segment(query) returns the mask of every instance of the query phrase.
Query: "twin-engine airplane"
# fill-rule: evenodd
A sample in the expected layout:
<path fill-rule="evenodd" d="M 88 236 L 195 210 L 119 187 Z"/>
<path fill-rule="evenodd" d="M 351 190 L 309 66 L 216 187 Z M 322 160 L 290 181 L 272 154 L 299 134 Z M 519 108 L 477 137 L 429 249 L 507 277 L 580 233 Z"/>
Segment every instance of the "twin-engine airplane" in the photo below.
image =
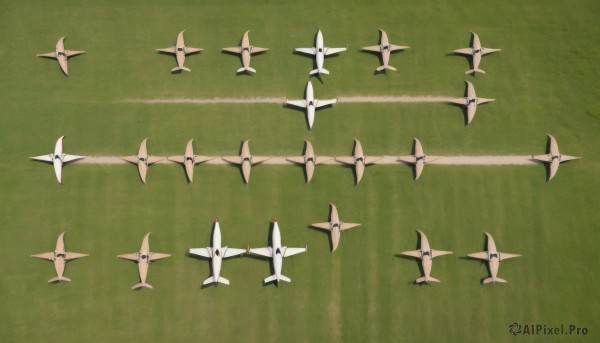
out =
<path fill-rule="evenodd" d="M 471 47 L 467 48 L 460 49 L 454 50 L 454 53 L 472 56 L 473 69 L 467 70 L 464 74 L 470 74 L 476 72 L 480 72 L 485 74 L 485 70 L 479 69 L 479 66 L 482 56 L 491 53 L 497 52 L 503 50 L 501 49 L 485 48 L 481 46 L 480 40 L 477 34 L 473 32 L 471 32 L 473 39 Z"/>
<path fill-rule="evenodd" d="M 399 156 L 398 159 L 399 161 L 415 165 L 415 180 L 418 180 L 424 168 L 425 164 L 438 159 L 443 158 L 439 156 L 431 156 L 425 155 L 422 146 L 421 142 L 416 138 L 414 138 L 414 154 L 406 156 Z"/>
<path fill-rule="evenodd" d="M 129 156 L 121 157 L 123 160 L 137 165 L 140 177 L 143 183 L 146 184 L 146 177 L 147 171 L 149 166 L 164 159 L 164 157 L 153 156 L 149 156 L 147 152 L 146 142 L 148 138 L 145 138 L 140 145 L 138 155 L 134 156 Z"/>
<path fill-rule="evenodd" d="M 213 159 L 213 157 L 203 156 L 194 154 L 193 144 L 194 138 L 188 141 L 184 155 L 175 156 L 171 156 L 167 158 L 169 160 L 173 162 L 179 163 L 184 165 L 187 177 L 190 183 L 193 183 L 194 167 L 196 165 Z"/>
<path fill-rule="evenodd" d="M 141 282 L 133 286 L 131 289 L 146 288 L 153 288 L 150 284 L 146 283 L 146 279 L 149 266 L 150 263 L 157 260 L 172 256 L 170 254 L 160 253 L 155 253 L 150 251 L 149 245 L 149 241 L 148 241 L 150 233 L 147 233 L 144 237 L 141 247 L 139 251 L 134 253 L 120 255 L 116 256 L 119 258 L 126 259 L 137 262 L 138 266 L 139 277 Z"/>
<path fill-rule="evenodd" d="M 308 81 L 305 92 L 305 100 L 286 100 L 286 104 L 306 109 L 306 113 L 309 129 L 311 129 L 313 125 L 315 117 L 315 113 L 316 109 L 322 107 L 330 105 L 337 103 L 337 99 L 321 100 L 314 98 L 314 93 L 312 83 Z"/>
<path fill-rule="evenodd" d="M 89 256 L 88 254 L 77 253 L 73 252 L 66 252 L 64 242 L 64 237 L 65 231 L 59 235 L 57 240 L 55 250 L 51 252 L 44 253 L 32 255 L 30 256 L 33 257 L 53 261 L 57 276 L 57 277 L 51 279 L 47 282 L 50 283 L 62 281 L 71 282 L 71 279 L 64 276 L 65 265 L 69 261 L 79 258 Z"/>
<path fill-rule="evenodd" d="M 52 163 L 54 167 L 55 174 L 58 182 L 62 184 L 62 169 L 64 164 L 75 161 L 80 160 L 85 158 L 85 156 L 63 154 L 63 140 L 65 136 L 61 136 L 57 141 L 55 145 L 54 153 L 52 154 L 38 156 L 34 157 L 30 157 L 30 159 L 38 161 Z"/>
<path fill-rule="evenodd" d="M 242 169 L 243 176 L 245 183 L 248 183 L 250 178 L 251 167 L 256 164 L 258 164 L 270 159 L 272 157 L 260 156 L 256 156 L 251 154 L 249 148 L 249 140 L 245 140 L 242 144 L 241 152 L 239 156 L 223 156 L 222 159 L 228 162 L 233 164 L 237 164 L 241 165 Z"/>
<path fill-rule="evenodd" d="M 518 254 L 502 253 L 497 251 L 495 243 L 493 238 L 488 232 L 484 232 L 487 237 L 487 251 L 480 252 L 476 253 L 468 254 L 468 257 L 482 260 L 487 261 L 490 269 L 491 277 L 486 278 L 482 280 L 482 283 L 485 284 L 492 282 L 506 283 L 507 281 L 501 278 L 497 277 L 500 262 L 504 260 L 512 258 L 522 256 Z"/>
<path fill-rule="evenodd" d="M 388 38 L 387 34 L 383 29 L 379 29 L 381 36 L 379 45 L 363 47 L 362 51 L 373 52 L 380 54 L 382 59 L 382 65 L 375 70 L 378 72 L 386 70 L 391 70 L 396 71 L 397 69 L 389 65 L 389 59 L 392 52 L 407 49 L 410 47 L 408 46 L 401 46 L 390 44 Z"/>
<path fill-rule="evenodd" d="M 312 145 L 308 140 L 305 140 L 305 148 L 303 156 L 293 157 L 287 157 L 286 160 L 298 164 L 305 166 L 306 176 L 306 183 L 310 182 L 313 176 L 316 165 L 320 164 L 333 159 L 333 157 L 316 156 Z"/>
<path fill-rule="evenodd" d="M 346 51 L 346 48 L 334 48 L 324 47 L 322 31 L 319 29 L 316 35 L 315 46 L 311 48 L 296 48 L 295 51 L 315 56 L 316 62 L 316 69 L 310 71 L 309 75 L 322 74 L 329 74 L 329 71 L 323 67 L 324 61 L 325 56 L 331 55 Z"/>
<path fill-rule="evenodd" d="M 64 41 L 65 37 L 61 37 L 58 41 L 55 47 L 55 51 L 41 54 L 37 54 L 36 56 L 41 57 L 52 58 L 57 60 L 61 69 L 64 73 L 64 74 L 68 76 L 68 62 L 67 62 L 69 58 L 77 55 L 85 53 L 85 51 L 73 51 L 64 49 Z"/>
<path fill-rule="evenodd" d="M 350 165 L 354 165 L 356 176 L 355 184 L 358 184 L 362 178 L 364 170 L 367 165 L 373 164 L 384 157 L 380 157 L 368 156 L 364 155 L 361 143 L 355 138 L 355 144 L 353 156 L 345 157 L 347 156 L 339 157 L 335 157 L 335 160 L 342 163 Z"/>
<path fill-rule="evenodd" d="M 423 270 L 424 276 L 419 278 L 415 280 L 416 283 L 429 282 L 440 282 L 439 280 L 430 276 L 432 264 L 432 259 L 436 257 L 448 254 L 453 254 L 449 251 L 434 250 L 430 248 L 428 240 L 424 233 L 419 230 L 417 230 L 420 235 L 420 250 L 402 252 L 401 254 L 407 256 L 414 257 L 420 260 Z"/>
<path fill-rule="evenodd" d="M 550 172 L 548 176 L 548 181 L 550 181 L 555 175 L 559 167 L 560 163 L 575 159 L 579 159 L 582 157 L 569 156 L 560 154 L 557 143 L 555 139 L 552 135 L 548 134 L 549 146 L 549 150 L 548 154 L 542 155 L 535 155 L 531 157 L 534 159 L 546 163 L 550 163 Z"/>
<path fill-rule="evenodd" d="M 230 248 L 226 246 L 224 247 L 221 246 L 221 232 L 218 220 L 215 220 L 214 225 L 212 239 L 212 247 L 202 248 L 193 248 L 189 249 L 189 253 L 195 255 L 212 259 L 212 269 L 213 275 L 206 279 L 201 285 L 207 285 L 213 283 L 217 284 L 222 283 L 228 285 L 230 284 L 229 280 L 221 276 L 220 275 L 222 260 L 225 258 L 231 257 L 245 253 L 247 251 L 243 249 Z"/>
<path fill-rule="evenodd" d="M 202 51 L 204 49 L 190 47 L 185 45 L 183 34 L 186 31 L 184 30 L 178 34 L 177 38 L 176 45 L 168 48 L 160 49 L 156 49 L 157 53 L 158 52 L 176 55 L 177 67 L 171 69 L 171 72 L 186 71 L 191 72 L 191 70 L 184 66 L 186 55 L 197 53 Z"/>
<path fill-rule="evenodd" d="M 243 67 L 238 69 L 235 73 L 250 72 L 256 73 L 255 69 L 250 67 L 250 61 L 253 54 L 261 53 L 270 50 L 267 48 L 256 47 L 251 45 L 250 44 L 248 35 L 250 31 L 246 31 L 243 36 L 240 46 L 236 47 L 231 47 L 223 48 L 222 51 L 224 51 L 236 54 L 241 54 Z"/>
<path fill-rule="evenodd" d="M 334 204 L 330 203 L 330 213 L 328 222 L 310 224 L 314 227 L 330 231 L 331 238 L 332 248 L 331 252 L 335 251 L 339 243 L 341 232 L 344 230 L 350 229 L 362 225 L 358 223 L 345 223 L 340 221 L 337 209 Z"/>
<path fill-rule="evenodd" d="M 475 115 L 476 109 L 477 109 L 477 105 L 486 103 L 494 101 L 496 99 L 490 99 L 477 97 L 473 84 L 470 82 L 465 80 L 467 87 L 467 96 L 450 100 L 450 102 L 456 104 L 461 105 L 467 108 L 467 126 L 471 122 Z"/>

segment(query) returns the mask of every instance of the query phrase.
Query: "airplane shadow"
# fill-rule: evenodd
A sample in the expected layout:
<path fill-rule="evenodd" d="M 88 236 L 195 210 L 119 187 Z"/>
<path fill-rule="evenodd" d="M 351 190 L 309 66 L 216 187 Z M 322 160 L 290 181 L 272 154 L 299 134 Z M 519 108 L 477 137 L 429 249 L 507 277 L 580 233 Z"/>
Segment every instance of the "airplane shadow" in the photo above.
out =
<path fill-rule="evenodd" d="M 459 104 L 449 102 L 448 105 L 458 107 L 461 109 L 463 116 L 463 118 L 464 126 L 467 127 L 469 123 L 468 122 L 468 111 L 467 107 Z"/>
<path fill-rule="evenodd" d="M 333 252 L 333 241 L 331 237 L 331 233 L 329 231 L 311 226 L 312 225 L 309 225 L 306 227 L 312 230 L 327 234 L 328 240 L 329 242 L 330 252 Z"/>
<path fill-rule="evenodd" d="M 284 102 L 282 106 L 284 108 L 293 110 L 302 113 L 305 120 L 306 128 L 310 130 L 311 129 L 309 125 L 308 118 L 306 113 L 307 113 L 305 108 L 298 107 L 291 105 L 288 106 L 285 102 Z M 304 96 L 303 101 L 305 98 Z"/>

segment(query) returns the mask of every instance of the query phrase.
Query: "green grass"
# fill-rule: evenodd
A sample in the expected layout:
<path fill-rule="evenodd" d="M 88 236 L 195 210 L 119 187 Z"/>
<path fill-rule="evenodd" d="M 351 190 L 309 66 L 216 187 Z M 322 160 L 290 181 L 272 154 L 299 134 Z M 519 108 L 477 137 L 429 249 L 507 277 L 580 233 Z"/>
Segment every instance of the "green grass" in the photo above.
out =
<path fill-rule="evenodd" d="M 592 340 L 600 328 L 596 294 L 598 286 L 598 192 L 600 108 L 597 102 L 599 27 L 595 25 L 600 6 L 592 1 L 568 3 L 429 1 L 405 4 L 389 1 L 376 6 L 371 2 L 261 1 L 250 6 L 244 1 L 172 1 L 163 4 L 105 1 L 75 6 L 69 2 L 0 2 L 1 63 L 0 78 L 0 145 L 4 156 L 0 165 L 0 271 L 0 335 L 3 341 L 39 341 L 55 335 L 66 341 L 191 341 L 405 341 L 409 340 L 508 341 L 510 322 L 588 326 Z M 366 154 L 405 154 L 411 150 L 411 137 L 419 137 L 432 155 L 543 153 L 546 132 L 556 136 L 562 152 L 584 158 L 561 166 L 556 178 L 547 184 L 542 166 L 428 166 L 419 182 L 412 182 L 412 171 L 406 166 L 371 166 L 358 186 L 353 186 L 352 170 L 336 166 L 319 167 L 312 182 L 305 186 L 301 167 L 257 166 L 248 185 L 243 184 L 238 167 L 200 165 L 193 185 L 187 184 L 181 166 L 151 166 L 146 187 L 141 184 L 133 166 L 71 165 L 65 168 L 65 185 L 56 184 L 51 167 L 28 161 L 27 157 L 50 152 L 57 137 L 66 134 L 66 153 L 97 155 L 132 155 L 144 137 L 149 137 L 149 151 L 156 155 L 181 154 L 188 139 L 195 138 L 197 153 L 211 155 L 235 154 L 242 139 L 252 139 L 252 152 L 262 155 L 299 155 L 304 138 L 311 141 L 320 155 L 350 155 L 354 137 L 362 141 Z M 328 46 L 349 46 L 349 50 L 324 62 L 331 75 L 313 81 L 317 97 L 364 95 L 423 95 L 462 96 L 465 79 L 473 81 L 479 96 L 498 99 L 480 108 L 472 124 L 466 128 L 460 108 L 444 104 L 340 104 L 318 111 L 314 129 L 308 132 L 303 113 L 277 105 L 154 105 L 123 103 L 129 98 L 301 97 L 312 59 L 291 53 L 294 47 L 310 46 L 319 26 Z M 208 246 L 213 218 L 221 220 L 224 243 L 232 247 L 265 246 L 271 221 L 277 215 L 285 245 L 309 247 L 309 252 L 285 260 L 283 272 L 294 280 L 289 284 L 262 287 L 262 279 L 270 274 L 269 261 L 245 257 L 226 260 L 222 272 L 232 285 L 200 289 L 200 284 L 209 274 L 209 262 L 185 256 L 186 248 Z M 443 283 L 418 287 L 411 282 L 419 276 L 418 263 L 395 255 L 416 248 L 416 228 L 427 233 L 432 247 L 455 252 L 435 261 L 432 274 Z M 92 255 L 67 265 L 72 284 L 45 285 L 54 274 L 51 264 L 29 258 L 30 254 L 49 251 L 60 231 L 67 231 L 66 248 Z M 491 232 L 500 250 L 524 255 L 501 264 L 500 274 L 509 284 L 480 286 L 487 272 L 484 264 L 461 258 L 484 247 L 483 230 Z M 151 265 L 148 280 L 156 289 L 136 292 L 128 289 L 138 281 L 135 264 L 116 259 L 116 255 L 137 250 L 144 234 L 151 231 L 151 248 L 174 256 Z M 412 46 L 390 60 L 399 72 L 373 76 L 377 57 L 357 51 L 363 46 L 376 44 L 378 26 L 387 31 L 392 43 Z M 481 61 L 487 75 L 465 76 L 467 59 L 446 54 L 468 44 L 468 31 L 479 32 L 483 45 L 504 50 Z M 342 220 L 364 224 L 343 234 L 339 249 L 331 255 L 326 233 L 306 227 L 311 223 L 326 220 L 328 202 L 337 204 Z M 252 60 L 255 76 L 234 76 L 240 59 L 219 53 L 222 47 L 235 45 L 248 28 L 252 43 L 272 50 Z M 170 75 L 175 59 L 154 53 L 154 49 L 171 45 L 180 29 L 186 29 L 186 43 L 206 50 L 186 60 L 193 73 Z M 70 60 L 70 77 L 63 77 L 56 62 L 33 56 L 51 50 L 61 35 L 67 35 L 66 47 L 89 52 Z"/>

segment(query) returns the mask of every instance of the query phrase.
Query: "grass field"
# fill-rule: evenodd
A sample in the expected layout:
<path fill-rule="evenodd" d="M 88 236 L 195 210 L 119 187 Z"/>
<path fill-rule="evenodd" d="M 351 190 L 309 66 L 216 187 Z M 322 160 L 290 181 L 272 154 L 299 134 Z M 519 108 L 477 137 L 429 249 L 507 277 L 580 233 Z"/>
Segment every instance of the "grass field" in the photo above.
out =
<path fill-rule="evenodd" d="M 466 1 L 379 2 L 259 1 L 251 5 L 243 1 L 171 1 L 162 3 L 101 1 L 83 5 L 63 1 L 0 1 L 0 61 L 3 70 L 0 74 L 0 144 L 4 156 L 0 164 L 0 307 L 0 337 L 3 342 L 39 341 L 55 336 L 64 341 L 269 341 L 344 342 L 429 340 L 472 341 L 513 341 L 507 327 L 513 322 L 554 326 L 573 324 L 590 330 L 583 340 L 596 341 L 600 327 L 597 293 L 598 287 L 600 133 L 599 76 L 600 35 L 598 2 Z M 360 139 L 367 154 L 406 154 L 417 136 L 431 155 L 543 154 L 547 132 L 556 136 L 562 153 L 584 158 L 561 166 L 556 178 L 547 184 L 543 166 L 429 166 L 419 182 L 412 181 L 412 171 L 406 166 L 371 166 L 357 187 L 350 169 L 333 166 L 319 167 L 312 182 L 305 186 L 301 167 L 257 166 L 249 184 L 244 186 L 238 167 L 213 165 L 196 167 L 195 184 L 187 184 L 181 166 L 161 165 L 150 168 L 147 186 L 142 185 L 133 166 L 71 165 L 65 168 L 64 186 L 56 183 L 51 167 L 29 161 L 27 157 L 49 153 L 59 135 L 66 135 L 66 153 L 94 155 L 132 155 L 146 136 L 151 155 L 181 154 L 188 139 L 195 138 L 197 154 L 235 155 L 242 139 L 252 139 L 251 150 L 258 155 L 298 155 L 306 138 L 321 155 L 350 155 L 354 138 Z M 131 98 L 301 97 L 312 65 L 311 58 L 291 53 L 294 47 L 310 47 L 317 28 L 322 28 L 326 46 L 349 46 L 348 51 L 324 62 L 331 75 L 312 80 L 318 98 L 361 95 L 407 95 L 462 96 L 465 79 L 473 82 L 479 96 L 498 100 L 480 108 L 468 128 L 459 108 L 441 103 L 411 104 L 340 104 L 317 112 L 314 129 L 308 132 L 302 112 L 270 104 L 127 104 Z M 263 286 L 261 281 L 271 273 L 269 261 L 246 256 L 224 261 L 222 272 L 232 285 L 201 289 L 200 284 L 210 274 L 209 261 L 186 257 L 187 248 L 208 246 L 213 219 L 219 217 L 224 243 L 232 247 L 265 246 L 274 216 L 279 220 L 284 245 L 309 247 L 309 252 L 285 260 L 282 272 L 294 281 L 290 284 Z M 433 248 L 455 252 L 434 262 L 432 275 L 443 283 L 417 287 L 418 263 L 396 255 L 417 246 L 416 228 L 425 231 Z M 462 258 L 484 247 L 483 230 L 492 233 L 500 250 L 524 255 L 501 264 L 499 275 L 510 283 L 481 286 L 478 281 L 488 275 L 484 264 Z M 155 290 L 130 291 L 138 281 L 136 266 L 115 256 L 137 250 L 144 234 L 151 231 L 151 249 L 174 255 L 151 265 L 148 278 Z M 63 230 L 68 248 L 91 256 L 68 264 L 65 275 L 73 279 L 71 284 L 45 284 L 54 275 L 51 263 L 31 259 L 29 255 L 51 250 Z M 393 44 L 409 45 L 412 49 L 393 55 L 390 62 L 398 71 L 373 76 L 378 57 L 357 50 L 376 43 L 378 26 L 386 30 Z M 235 45 L 249 28 L 252 43 L 272 50 L 251 60 L 258 74 L 235 76 L 239 58 L 219 53 L 222 47 Z M 336 203 L 342 220 L 364 224 L 344 234 L 337 252 L 330 254 L 327 234 L 307 226 L 327 219 L 328 202 Z M 465 76 L 469 60 L 447 53 L 468 44 L 470 30 L 479 33 L 483 45 L 504 50 L 483 58 L 481 65 L 487 75 Z M 186 44 L 206 50 L 185 60 L 192 73 L 170 75 L 175 59 L 153 51 L 171 45 L 180 29 L 186 29 Z M 67 48 L 89 51 L 69 61 L 70 77 L 63 77 L 56 61 L 36 58 L 35 53 L 49 52 L 64 34 Z M 529 339 L 570 341 L 573 337 L 533 336 Z"/>

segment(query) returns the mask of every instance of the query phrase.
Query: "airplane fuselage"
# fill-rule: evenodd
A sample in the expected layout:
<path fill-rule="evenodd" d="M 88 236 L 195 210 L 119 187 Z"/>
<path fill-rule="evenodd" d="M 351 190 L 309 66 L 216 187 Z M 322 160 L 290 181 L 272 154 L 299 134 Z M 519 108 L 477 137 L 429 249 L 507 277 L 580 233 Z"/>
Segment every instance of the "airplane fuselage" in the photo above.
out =
<path fill-rule="evenodd" d="M 313 88 L 311 83 L 310 82 L 307 84 L 306 91 L 306 100 L 305 98 L 306 104 L 307 118 L 309 125 L 310 128 L 312 128 L 314 122 L 316 105 L 315 107 L 315 103 L 314 94 Z"/>
<path fill-rule="evenodd" d="M 149 260 L 150 256 L 150 252 L 138 252 L 138 268 L 140 280 L 143 283 L 147 282 L 146 281 L 147 274 L 150 261 Z"/>
<path fill-rule="evenodd" d="M 62 251 L 63 252 L 59 252 L 55 251 L 54 254 L 53 261 L 54 265 L 57 275 L 60 279 L 64 274 L 65 267 L 66 261 L 66 252 Z"/>
<path fill-rule="evenodd" d="M 319 30 L 317 34 L 315 50 L 315 56 L 317 69 L 320 71 L 323 68 L 324 58 L 325 57 L 324 50 L 323 36 L 320 30 Z"/>
<path fill-rule="evenodd" d="M 63 140 L 62 142 L 63 137 L 60 137 L 55 146 L 54 155 L 53 153 L 52 161 L 55 172 L 56 177 L 59 183 L 62 183 L 62 174 L 63 160 L 65 155 L 63 152 Z"/>
<path fill-rule="evenodd" d="M 224 252 L 221 246 L 221 234 L 220 227 L 218 222 L 216 222 L 215 227 L 213 231 L 212 252 L 212 265 L 214 282 L 217 283 L 219 278 L 222 262 Z"/>
<path fill-rule="evenodd" d="M 275 222 L 272 235 L 272 255 L 274 271 L 276 276 L 277 282 L 279 281 L 281 275 L 283 260 L 283 249 L 281 243 L 281 237 L 279 228 L 277 222 Z"/>

